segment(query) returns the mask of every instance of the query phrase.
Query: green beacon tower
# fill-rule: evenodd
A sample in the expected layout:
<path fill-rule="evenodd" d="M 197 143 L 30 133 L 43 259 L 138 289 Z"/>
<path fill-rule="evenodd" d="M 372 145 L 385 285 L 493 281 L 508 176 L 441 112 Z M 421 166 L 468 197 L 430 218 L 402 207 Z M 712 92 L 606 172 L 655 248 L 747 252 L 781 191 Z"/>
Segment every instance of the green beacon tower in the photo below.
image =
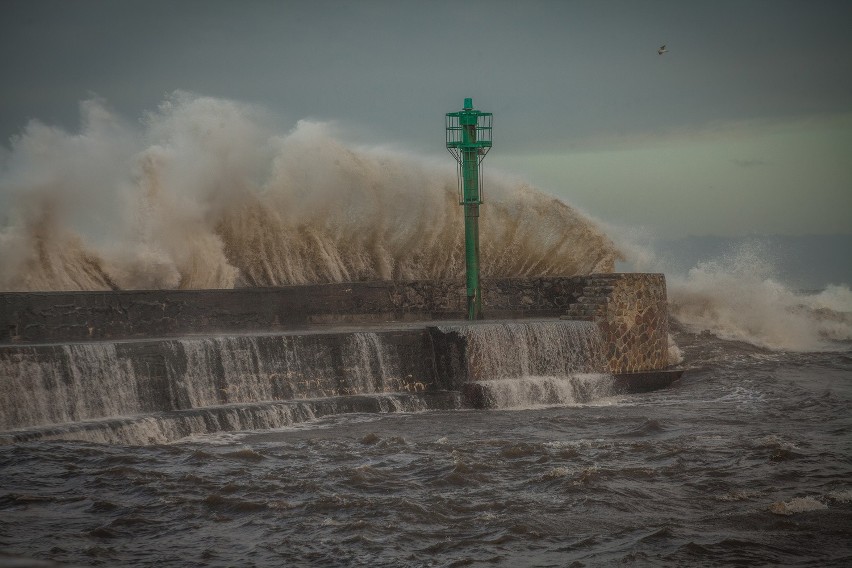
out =
<path fill-rule="evenodd" d="M 481 162 L 492 146 L 492 113 L 481 112 L 473 108 L 472 98 L 465 98 L 463 110 L 446 114 L 446 147 L 455 158 L 458 165 L 458 186 L 459 204 L 464 207 L 465 225 L 466 278 L 467 298 L 467 311 L 469 320 L 482 319 L 479 252 L 479 207 L 482 202 Z"/>

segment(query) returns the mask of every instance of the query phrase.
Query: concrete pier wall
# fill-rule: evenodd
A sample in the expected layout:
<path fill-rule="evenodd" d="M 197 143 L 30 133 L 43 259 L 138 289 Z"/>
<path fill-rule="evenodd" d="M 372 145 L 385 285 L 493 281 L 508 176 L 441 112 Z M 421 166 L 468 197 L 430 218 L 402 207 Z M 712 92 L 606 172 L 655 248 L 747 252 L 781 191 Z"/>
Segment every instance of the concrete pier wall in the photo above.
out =
<path fill-rule="evenodd" d="M 0 293 L 0 343 L 80 341 L 180 336 L 190 334 L 285 331 L 320 324 L 350 324 L 461 319 L 465 317 L 465 290 L 463 282 L 415 281 L 411 282 L 371 282 L 222 290 L 161 290 L 27 293 Z M 500 279 L 486 282 L 483 302 L 488 319 L 557 316 L 563 314 L 582 292 L 583 279 L 552 277 L 535 279 Z"/>
<path fill-rule="evenodd" d="M 465 314 L 465 291 L 463 282 L 416 281 L 352 283 L 224 290 L 165 290 L 17 293 L 0 293 L 0 344 L 170 337 L 197 334 L 288 331 L 318 325 L 429 321 L 463 319 Z M 529 279 L 497 279 L 484 282 L 483 303 L 486 319 L 500 319 L 567 316 L 590 320 L 606 312 L 589 311 L 589 307 L 605 305 L 610 297 L 628 298 L 635 294 L 637 300 L 629 309 L 652 308 L 665 314 L 665 281 L 661 274 L 608 274 L 579 277 L 549 277 Z"/>
<path fill-rule="evenodd" d="M 632 383 L 650 385 L 647 378 L 668 365 L 668 328 L 665 281 L 661 274 L 606 274 L 572 278 L 509 279 L 486 282 L 483 300 L 487 322 L 469 324 L 461 320 L 464 312 L 464 288 L 462 282 L 355 283 L 244 290 L 0 293 L 0 430 L 41 429 L 111 419 L 116 431 L 135 432 L 144 439 L 166 440 L 185 432 L 206 432 L 226 417 L 234 422 L 228 428 L 251 427 L 270 416 L 283 420 L 298 408 L 304 414 L 326 407 L 314 401 L 364 395 L 414 396 L 406 404 L 429 396 L 445 405 L 459 399 L 441 395 L 464 392 L 467 385 L 499 374 L 494 369 L 515 365 L 510 356 L 526 340 L 525 352 L 529 361 L 548 359 L 560 363 L 573 357 L 570 367 L 521 367 L 513 372 L 528 375 L 556 375 L 573 372 L 636 373 L 618 379 L 630 390 Z M 168 420 L 159 419 L 153 422 L 182 425 L 150 439 L 140 418 L 153 413 L 170 413 Z M 483 345 L 492 345 L 498 337 L 505 344 L 486 354 Z M 313 400 L 306 407 L 282 403 Z M 65 436 L 63 426 L 50 436 Z M 93 426 L 74 427 L 91 433 Z M 42 434 L 23 434 L 25 440 Z"/>

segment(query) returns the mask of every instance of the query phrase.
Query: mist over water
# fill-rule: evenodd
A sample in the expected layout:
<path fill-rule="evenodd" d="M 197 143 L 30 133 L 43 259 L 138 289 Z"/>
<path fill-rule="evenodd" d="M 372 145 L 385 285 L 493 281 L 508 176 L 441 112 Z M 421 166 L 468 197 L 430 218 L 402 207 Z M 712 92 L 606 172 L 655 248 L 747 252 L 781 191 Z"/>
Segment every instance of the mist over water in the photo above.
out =
<path fill-rule="evenodd" d="M 301 121 L 287 134 L 276 132 L 262 109 L 226 100 L 175 93 L 138 124 L 128 123 L 97 100 L 83 102 L 81 132 L 72 134 L 34 121 L 13 141 L 0 170 L 0 266 L 0 290 L 13 291 L 172 288 L 222 288 L 370 280 L 462 278 L 464 270 L 463 215 L 457 202 L 455 169 L 450 158 L 439 163 L 385 150 L 349 147 L 336 138 L 327 124 Z M 571 275 L 612 270 L 619 253 L 605 233 L 570 206 L 529 186 L 492 176 L 486 179 L 487 207 L 483 209 L 482 238 L 483 276 Z"/>

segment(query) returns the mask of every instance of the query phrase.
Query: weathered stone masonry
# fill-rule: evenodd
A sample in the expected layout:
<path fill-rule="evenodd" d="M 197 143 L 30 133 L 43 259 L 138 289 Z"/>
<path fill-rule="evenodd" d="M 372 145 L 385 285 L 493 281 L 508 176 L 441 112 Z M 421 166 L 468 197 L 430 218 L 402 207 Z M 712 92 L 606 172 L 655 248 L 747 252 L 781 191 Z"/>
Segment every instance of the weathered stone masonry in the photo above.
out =
<path fill-rule="evenodd" d="M 665 278 L 659 274 L 641 274 L 603 274 L 584 277 L 582 294 L 568 312 L 568 316 L 597 322 L 608 350 L 609 370 L 614 373 L 639 372 L 665 368 L 668 364 L 668 316 Z"/>
<path fill-rule="evenodd" d="M 291 331 L 324 324 L 346 324 L 453 320 L 464 318 L 464 284 L 459 282 L 395 282 L 353 283 L 228 290 L 179 290 L 96 292 L 0 293 L 0 343 L 87 341 L 234 333 Z M 666 367 L 668 327 L 665 280 L 662 274 L 600 274 L 580 277 L 548 277 L 528 279 L 497 279 L 485 282 L 483 302 L 487 319 L 558 317 L 597 321 L 609 350 L 609 365 L 612 372 L 635 372 Z"/>
<path fill-rule="evenodd" d="M 397 283 L 391 282 L 352 283 L 225 290 L 181 290 L 23 293 L 0 293 L 0 343 L 15 343 L 89 341 L 296 330 L 318 325 L 455 320 L 464 318 L 464 283 L 417 281 Z M 566 317 L 599 321 L 605 336 L 616 341 L 613 360 L 626 367 L 652 367 L 662 360 L 657 354 L 641 356 L 637 350 L 665 350 L 667 320 L 664 277 L 659 274 L 606 274 L 577 277 L 548 277 L 525 279 L 496 279 L 484 282 L 483 302 L 486 319 Z"/>

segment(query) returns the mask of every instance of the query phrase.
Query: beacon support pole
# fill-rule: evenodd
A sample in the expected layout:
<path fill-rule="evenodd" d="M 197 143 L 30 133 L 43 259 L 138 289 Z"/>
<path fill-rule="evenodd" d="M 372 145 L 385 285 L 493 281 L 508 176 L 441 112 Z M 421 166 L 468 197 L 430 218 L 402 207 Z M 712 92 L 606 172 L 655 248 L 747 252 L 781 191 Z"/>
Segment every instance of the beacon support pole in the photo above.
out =
<path fill-rule="evenodd" d="M 447 148 L 456 159 L 459 169 L 459 204 L 464 206 L 467 304 L 467 316 L 469 320 L 482 319 L 479 251 L 479 206 L 482 202 L 482 191 L 480 171 L 482 161 L 492 144 L 492 113 L 484 113 L 473 109 L 472 98 L 465 98 L 463 111 L 446 114 L 446 123 Z"/>

